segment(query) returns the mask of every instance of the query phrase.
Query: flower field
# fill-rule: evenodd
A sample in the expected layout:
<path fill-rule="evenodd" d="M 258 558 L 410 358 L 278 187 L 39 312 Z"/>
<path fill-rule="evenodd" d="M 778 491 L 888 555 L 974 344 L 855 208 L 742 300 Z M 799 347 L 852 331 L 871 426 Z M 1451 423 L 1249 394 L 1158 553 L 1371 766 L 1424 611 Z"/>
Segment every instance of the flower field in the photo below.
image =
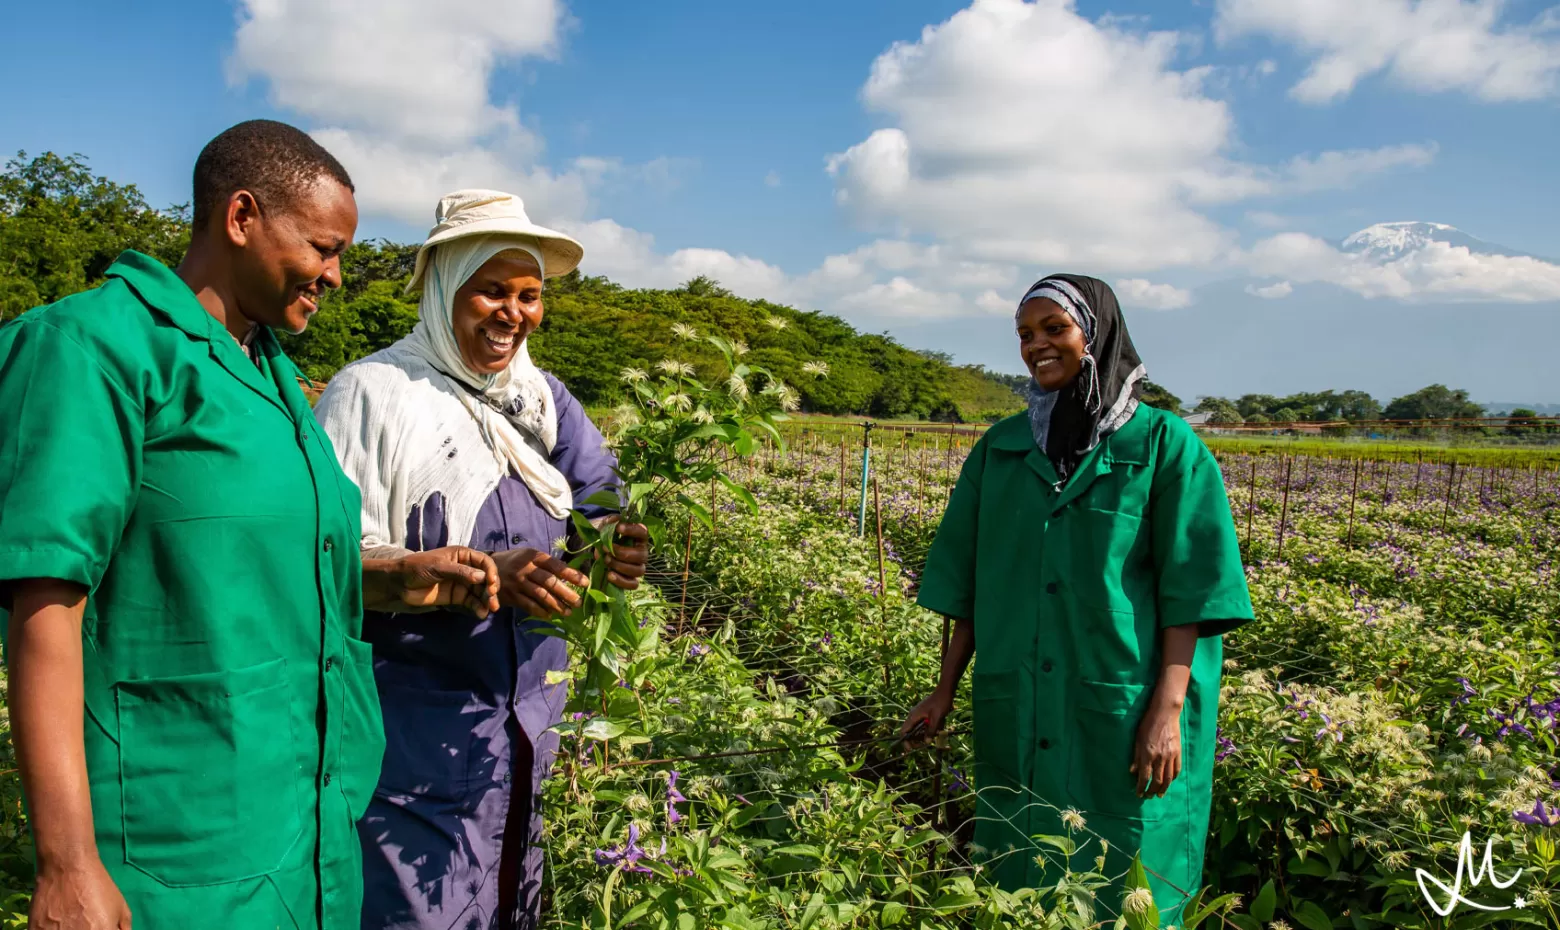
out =
<path fill-rule="evenodd" d="M 672 505 L 659 570 L 631 687 L 645 734 L 624 758 L 566 757 L 548 788 L 551 918 L 560 926 L 731 927 L 1064 927 L 1169 925 L 1100 894 L 1099 846 L 1082 815 L 1063 815 L 1071 835 L 1035 838 L 1033 854 L 1052 861 L 1057 884 L 1012 896 L 986 886 L 968 856 L 973 813 L 967 700 L 961 700 L 942 746 L 906 754 L 896 739 L 900 719 L 935 681 L 943 621 L 913 606 L 913 586 L 970 438 L 878 433 L 861 535 L 861 432 L 790 430 L 785 450 L 766 446 L 733 473 L 756 496 L 756 514 L 719 484 L 703 496 L 713 527 Z M 1255 928 L 1557 926 L 1560 689 L 1553 624 L 1560 611 L 1560 489 L 1551 466 L 1474 467 L 1408 459 L 1390 462 L 1234 453 L 1220 455 L 1259 620 L 1228 637 L 1207 886 L 1183 926 Z M 1465 831 L 1481 857 L 1488 840 L 1501 884 L 1462 885 L 1463 904 L 1415 878 L 1418 868 L 1451 887 Z"/>
<path fill-rule="evenodd" d="M 1032 853 L 1051 862 L 1052 885 L 1010 895 L 985 884 L 968 848 L 975 815 L 967 689 L 938 745 L 907 752 L 897 738 L 901 719 L 934 683 L 945 624 L 913 604 L 916 579 L 972 436 L 879 431 L 863 496 L 860 428 L 786 426 L 785 441 L 741 448 L 724 475 L 656 506 L 661 538 L 652 585 L 574 636 L 595 642 L 573 687 L 590 698 L 572 703 L 555 777 L 545 785 L 548 925 L 560 927 L 749 928 L 1057 928 L 1169 926 L 1143 897 L 1106 892 L 1102 852 L 1084 813 L 1064 812 L 1067 836 L 1035 837 Z M 1560 685 L 1554 627 L 1560 612 L 1560 486 L 1551 463 L 1506 455 L 1478 465 L 1396 453 L 1391 461 L 1236 450 L 1219 452 L 1259 619 L 1228 637 L 1206 886 L 1177 927 L 1429 928 L 1559 926 Z M 24 926 L 29 855 L 12 760 L 0 760 L 0 926 Z M 1462 880 L 1462 904 L 1448 898 L 1465 832 L 1481 859 L 1487 840 L 1502 887 Z"/>

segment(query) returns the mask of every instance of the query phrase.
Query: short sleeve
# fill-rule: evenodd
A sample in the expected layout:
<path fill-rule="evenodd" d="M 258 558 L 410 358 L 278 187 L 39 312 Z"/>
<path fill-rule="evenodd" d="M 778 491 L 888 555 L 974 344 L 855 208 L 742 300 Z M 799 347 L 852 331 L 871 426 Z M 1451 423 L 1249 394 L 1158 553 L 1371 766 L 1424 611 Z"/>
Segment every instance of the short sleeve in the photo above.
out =
<path fill-rule="evenodd" d="M 29 578 L 54 578 L 96 589 L 131 515 L 139 481 L 144 415 L 140 399 L 106 369 L 100 356 L 45 320 L 22 320 L 0 329 L 0 410 L 5 411 L 6 428 L 0 431 L 0 592 L 8 582 Z"/>
<path fill-rule="evenodd" d="M 1150 516 L 1159 620 L 1161 627 L 1200 623 L 1202 636 L 1223 635 L 1254 618 L 1228 498 L 1217 461 L 1199 438 L 1188 429 L 1174 423 L 1156 461 L 1150 501 Z"/>
<path fill-rule="evenodd" d="M 582 503 L 594 494 L 617 485 L 616 458 L 607 447 L 605 437 L 593 423 L 577 400 L 557 378 L 547 374 L 547 380 L 553 392 L 558 422 L 557 442 L 552 453 L 552 463 L 569 481 L 576 508 L 588 518 L 593 519 L 612 513 L 611 509 Z"/>
<path fill-rule="evenodd" d="M 959 619 L 974 619 L 978 521 L 986 445 L 980 441 L 965 461 L 927 556 L 916 601 L 922 608 Z"/>

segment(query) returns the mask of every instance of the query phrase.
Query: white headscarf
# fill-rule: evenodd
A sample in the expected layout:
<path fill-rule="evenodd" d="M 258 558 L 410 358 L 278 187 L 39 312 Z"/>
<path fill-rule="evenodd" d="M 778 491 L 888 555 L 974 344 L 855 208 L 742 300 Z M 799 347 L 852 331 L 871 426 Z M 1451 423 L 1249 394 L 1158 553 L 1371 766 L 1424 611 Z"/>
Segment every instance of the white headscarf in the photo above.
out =
<path fill-rule="evenodd" d="M 550 455 L 557 442 L 557 414 L 551 388 L 530 357 L 523 339 L 507 369 L 491 374 L 472 370 L 462 355 L 453 330 L 453 303 L 457 290 L 490 259 L 505 251 L 521 251 L 536 261 L 539 278 L 546 272 L 539 249 L 513 236 L 495 234 L 460 238 L 434 246 L 423 282 L 418 324 L 405 342 L 405 348 L 422 357 L 451 382 L 465 407 L 477 422 L 496 459 L 514 471 L 553 518 L 563 519 L 574 506 L 568 479 L 550 463 Z"/>

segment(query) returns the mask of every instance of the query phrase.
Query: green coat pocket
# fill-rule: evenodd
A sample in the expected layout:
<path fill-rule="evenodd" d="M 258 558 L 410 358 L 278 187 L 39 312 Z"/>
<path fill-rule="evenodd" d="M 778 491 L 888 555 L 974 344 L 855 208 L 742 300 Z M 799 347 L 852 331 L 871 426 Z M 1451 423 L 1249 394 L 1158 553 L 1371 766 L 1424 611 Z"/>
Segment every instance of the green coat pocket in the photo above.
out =
<path fill-rule="evenodd" d="M 210 885 L 256 877 L 276 871 L 303 833 L 298 754 L 286 660 L 280 658 L 245 669 L 123 682 L 116 689 L 125 857 L 130 864 L 168 886 Z"/>
<path fill-rule="evenodd" d="M 342 786 L 353 820 L 359 819 L 365 814 L 379 779 L 386 748 L 386 737 L 373 670 L 372 646 L 349 636 L 345 640 L 343 721 L 341 754 L 343 771 Z"/>
<path fill-rule="evenodd" d="M 1135 684 L 1078 680 L 1075 692 L 1076 730 L 1073 737 L 1068 773 L 1068 794 L 1087 812 L 1145 822 L 1184 816 L 1186 804 L 1186 724 L 1184 710 L 1181 720 L 1183 773 L 1172 782 L 1163 797 L 1138 798 L 1135 775 L 1131 772 L 1135 749 L 1137 729 L 1147 705 L 1151 689 Z"/>
<path fill-rule="evenodd" d="M 1024 709 L 1027 700 L 1032 700 L 1032 689 L 1025 689 L 1022 674 L 1018 669 L 981 673 L 978 669 L 972 680 L 972 700 L 977 787 L 983 788 L 991 784 L 993 776 L 1007 783 L 1023 784 L 1027 776 L 1026 767 L 1020 762 L 1032 750 L 1033 728 Z"/>

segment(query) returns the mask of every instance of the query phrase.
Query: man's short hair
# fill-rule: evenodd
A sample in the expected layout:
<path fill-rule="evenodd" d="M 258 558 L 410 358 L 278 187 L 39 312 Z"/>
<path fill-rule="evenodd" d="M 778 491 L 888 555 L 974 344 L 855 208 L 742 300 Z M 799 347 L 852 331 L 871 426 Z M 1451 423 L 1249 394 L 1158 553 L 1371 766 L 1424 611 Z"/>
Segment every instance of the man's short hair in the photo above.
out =
<path fill-rule="evenodd" d="M 228 198 L 237 190 L 247 190 L 255 196 L 263 210 L 288 210 L 300 195 L 325 177 L 335 181 L 351 191 L 355 190 L 349 175 L 338 160 L 302 130 L 278 121 L 258 119 L 239 123 L 216 136 L 206 145 L 195 162 L 193 185 L 193 227 L 202 230 L 212 217 L 224 211 Z"/>

